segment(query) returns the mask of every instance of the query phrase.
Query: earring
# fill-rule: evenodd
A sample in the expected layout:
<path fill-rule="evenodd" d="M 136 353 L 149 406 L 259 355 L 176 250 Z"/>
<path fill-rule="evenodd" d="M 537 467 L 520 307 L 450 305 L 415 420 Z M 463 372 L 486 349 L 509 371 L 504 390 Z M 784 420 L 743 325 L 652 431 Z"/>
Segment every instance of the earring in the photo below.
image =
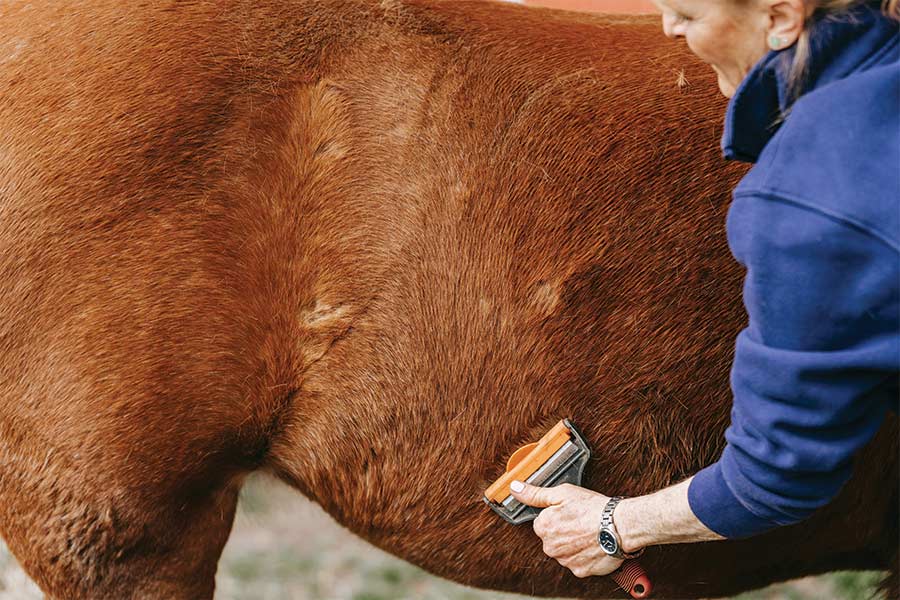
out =
<path fill-rule="evenodd" d="M 782 46 L 784 42 L 782 38 L 773 34 L 769 39 L 770 47 L 774 50 L 778 50 Z"/>

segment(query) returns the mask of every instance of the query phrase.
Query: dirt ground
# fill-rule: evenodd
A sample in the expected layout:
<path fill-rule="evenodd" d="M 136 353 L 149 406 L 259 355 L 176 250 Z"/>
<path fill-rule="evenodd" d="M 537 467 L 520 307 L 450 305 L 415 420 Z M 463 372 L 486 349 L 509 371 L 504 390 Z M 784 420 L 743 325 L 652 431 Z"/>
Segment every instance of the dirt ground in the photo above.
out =
<path fill-rule="evenodd" d="M 217 579 L 217 600 L 526 600 L 526 597 L 472 589 L 440 579 L 372 547 L 336 524 L 322 510 L 282 484 L 262 477 L 253 477 L 244 490 L 234 530 L 222 558 Z M 736 600 L 865 600 L 872 597 L 874 584 L 878 581 L 878 573 L 838 573 L 820 577 L 803 579 L 739 596 Z M 23 574 L 5 548 L 0 543 L 0 600 L 40 600 L 42 596 L 34 584 Z"/>

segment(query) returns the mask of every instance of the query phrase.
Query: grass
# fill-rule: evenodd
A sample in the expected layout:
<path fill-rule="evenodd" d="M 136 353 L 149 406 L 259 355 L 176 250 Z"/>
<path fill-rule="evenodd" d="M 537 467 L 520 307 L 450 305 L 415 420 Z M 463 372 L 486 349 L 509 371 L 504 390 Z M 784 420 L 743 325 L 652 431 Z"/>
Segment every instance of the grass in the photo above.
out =
<path fill-rule="evenodd" d="M 830 575 L 830 581 L 838 597 L 844 600 L 870 600 L 876 596 L 875 592 L 882 578 L 882 574 L 877 572 L 838 572 Z"/>

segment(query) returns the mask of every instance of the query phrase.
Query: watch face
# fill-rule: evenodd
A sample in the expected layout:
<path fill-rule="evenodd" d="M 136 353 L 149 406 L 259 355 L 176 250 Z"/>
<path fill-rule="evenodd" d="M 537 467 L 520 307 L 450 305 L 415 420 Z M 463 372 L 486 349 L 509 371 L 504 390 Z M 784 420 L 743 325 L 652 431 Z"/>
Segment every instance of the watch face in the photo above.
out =
<path fill-rule="evenodd" d="M 616 538 L 608 530 L 604 530 L 599 533 L 598 539 L 599 543 L 605 552 L 609 554 L 615 554 L 618 548 L 618 544 Z"/>

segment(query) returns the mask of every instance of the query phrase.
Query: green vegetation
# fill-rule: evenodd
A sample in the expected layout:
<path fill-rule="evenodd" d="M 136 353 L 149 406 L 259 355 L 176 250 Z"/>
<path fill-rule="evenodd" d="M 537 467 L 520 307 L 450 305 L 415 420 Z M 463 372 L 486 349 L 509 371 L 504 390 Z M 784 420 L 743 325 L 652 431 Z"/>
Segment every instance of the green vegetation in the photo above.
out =
<path fill-rule="evenodd" d="M 882 578 L 882 573 L 878 572 L 839 572 L 828 575 L 828 577 L 836 593 L 836 597 L 845 600 L 871 600 L 878 597 L 876 594 L 877 588 Z"/>

